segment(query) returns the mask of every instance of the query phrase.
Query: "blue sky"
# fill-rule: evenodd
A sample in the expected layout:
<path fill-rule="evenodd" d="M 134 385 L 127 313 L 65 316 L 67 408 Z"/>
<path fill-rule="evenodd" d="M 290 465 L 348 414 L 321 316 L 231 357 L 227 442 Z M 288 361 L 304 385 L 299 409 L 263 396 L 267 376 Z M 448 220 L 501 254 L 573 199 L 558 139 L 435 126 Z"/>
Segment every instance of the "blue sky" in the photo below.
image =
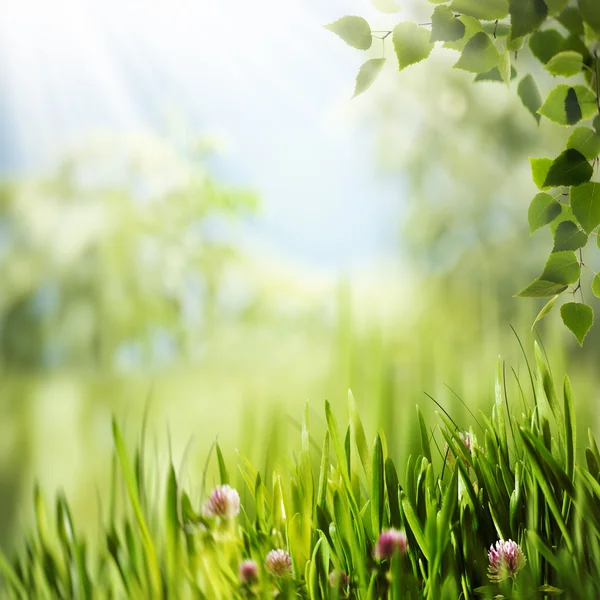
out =
<path fill-rule="evenodd" d="M 221 179 L 257 189 L 261 197 L 263 210 L 250 231 L 263 249 L 291 261 L 338 272 L 363 267 L 394 255 L 402 192 L 401 179 L 379 175 L 372 144 L 376 134 L 364 118 L 366 104 L 375 100 L 368 95 L 350 102 L 355 74 L 364 57 L 321 27 L 345 14 L 358 14 L 382 21 L 368 0 L 173 0 L 94 0 L 60 0 L 50 3 L 39 0 L 22 0 L 6 10 L 0 25 L 0 168 L 4 173 L 34 171 L 52 163 L 65 147 L 78 142 L 94 129 L 124 131 L 145 128 L 166 132 L 169 114 L 177 113 L 188 125 L 190 132 L 216 134 L 225 141 L 225 154 L 212 164 Z"/>

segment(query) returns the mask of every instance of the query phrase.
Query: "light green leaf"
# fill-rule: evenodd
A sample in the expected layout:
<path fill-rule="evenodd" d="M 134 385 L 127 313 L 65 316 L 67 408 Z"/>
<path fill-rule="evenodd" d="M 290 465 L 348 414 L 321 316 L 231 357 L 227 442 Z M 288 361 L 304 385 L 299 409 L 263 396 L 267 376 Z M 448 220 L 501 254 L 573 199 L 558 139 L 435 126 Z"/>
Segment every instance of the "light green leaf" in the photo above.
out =
<path fill-rule="evenodd" d="M 567 289 L 568 285 L 545 280 L 538 278 L 532 282 L 522 290 L 515 295 L 518 297 L 526 297 L 537 298 L 548 297 L 560 294 Z"/>
<path fill-rule="evenodd" d="M 371 2 L 376 9 L 385 14 L 391 14 L 399 12 L 401 10 L 401 6 L 394 0 L 371 0 Z"/>
<path fill-rule="evenodd" d="M 577 219 L 585 231 L 589 234 L 600 224 L 600 183 L 589 182 L 571 188 L 570 195 L 571 207 Z"/>
<path fill-rule="evenodd" d="M 550 254 L 541 277 L 542 280 L 554 282 L 560 284 L 573 284 L 578 280 L 581 272 L 581 268 L 580 263 L 574 252 L 568 251 L 563 251 Z"/>
<path fill-rule="evenodd" d="M 592 282 L 592 291 L 596 297 L 600 298 L 600 274 L 596 274 Z"/>
<path fill-rule="evenodd" d="M 360 50 L 367 50 L 371 47 L 372 41 L 371 29 L 368 23 L 364 18 L 356 16 L 345 16 L 332 23 L 324 27 L 336 34 L 349 45 Z"/>
<path fill-rule="evenodd" d="M 540 193 L 535 196 L 530 204 L 528 212 L 528 220 L 531 234 L 538 229 L 550 223 L 561 213 L 562 207 L 551 195 L 544 193 Z"/>
<path fill-rule="evenodd" d="M 507 41 L 507 49 L 511 52 L 518 52 L 524 46 L 525 37 L 510 38 L 510 36 Z"/>
<path fill-rule="evenodd" d="M 507 86 L 510 87 L 511 71 L 511 62 L 509 50 L 505 50 L 505 51 L 499 54 L 498 61 L 498 69 L 502 79 Z"/>
<path fill-rule="evenodd" d="M 483 24 L 482 30 L 493 37 L 498 38 L 507 37 L 510 33 L 510 25 L 503 23 L 494 22 L 491 22 Z"/>
<path fill-rule="evenodd" d="M 583 58 L 580 53 L 573 51 L 563 51 L 553 56 L 546 65 L 545 68 L 550 74 L 566 77 L 574 76 L 582 71 L 583 67 Z"/>
<path fill-rule="evenodd" d="M 432 26 L 431 31 L 430 42 L 441 41 L 456 41 L 462 38 L 465 34 L 465 25 L 456 17 L 451 9 L 448 6 L 442 5 L 435 8 L 431 18 Z"/>
<path fill-rule="evenodd" d="M 517 92 L 523 104 L 533 116 L 539 125 L 541 118 L 539 110 L 542 105 L 542 102 L 538 87 L 532 75 L 528 74 L 520 81 L 517 90 Z"/>
<path fill-rule="evenodd" d="M 585 337 L 592 326 L 594 321 L 594 313 L 592 308 L 586 304 L 582 303 L 571 302 L 563 305 L 560 310 L 562 319 L 564 323 L 572 332 L 576 337 L 581 347 Z"/>
<path fill-rule="evenodd" d="M 584 21 L 592 27 L 595 31 L 600 32 L 600 6 L 597 0 L 578 0 L 578 4 L 579 10 Z"/>
<path fill-rule="evenodd" d="M 553 252 L 564 251 L 573 251 L 585 247 L 588 241 L 588 236 L 572 221 L 563 221 L 558 226 L 554 234 L 554 243 Z"/>
<path fill-rule="evenodd" d="M 588 160 L 592 160 L 600 154 L 600 135 L 597 134 L 595 130 L 585 127 L 578 127 L 573 130 L 567 142 L 567 148 L 574 148 L 583 154 Z"/>
<path fill-rule="evenodd" d="M 353 98 L 363 93 L 371 86 L 378 76 L 382 69 L 385 63 L 386 58 L 374 58 L 366 61 L 360 68 L 356 80 L 355 88 Z"/>
<path fill-rule="evenodd" d="M 593 168 L 582 154 L 578 151 L 574 149 L 567 149 L 560 154 L 552 163 L 543 184 L 545 186 L 575 186 L 589 181 L 593 173 Z"/>
<path fill-rule="evenodd" d="M 482 26 L 479 20 L 466 15 L 462 15 L 456 18 L 465 25 L 465 34 L 461 39 L 453 42 L 445 42 L 443 45 L 444 47 L 462 52 L 468 42 L 474 35 L 482 30 Z"/>
<path fill-rule="evenodd" d="M 508 14 L 508 0 L 487 0 L 483 2 L 480 0 L 454 0 L 450 7 L 453 11 L 479 19 L 488 21 L 505 18 Z"/>
<path fill-rule="evenodd" d="M 485 32 L 478 32 L 469 40 L 464 49 L 459 60 L 453 67 L 464 70 L 476 73 L 486 72 L 498 65 L 498 52 L 491 38 Z"/>
<path fill-rule="evenodd" d="M 548 226 L 553 236 L 555 235 L 558 227 L 562 222 L 567 221 L 573 221 L 576 225 L 580 226 L 570 206 L 562 204 L 562 211 L 560 215 L 552 222 Z"/>
<path fill-rule="evenodd" d="M 587 88 L 581 85 L 577 85 L 572 87 L 563 84 L 554 88 L 549 94 L 538 112 L 552 121 L 565 126 L 572 125 L 582 118 L 585 119 L 592 117 L 596 111 L 595 100 L 594 94 Z"/>
<path fill-rule="evenodd" d="M 548 301 L 540 311 L 536 317 L 532 325 L 531 330 L 533 330 L 538 322 L 544 317 L 551 312 L 555 304 L 559 294 L 557 294 Z"/>
<path fill-rule="evenodd" d="M 529 47 L 533 55 L 544 64 L 546 63 L 561 50 L 565 41 L 562 35 L 557 31 L 553 29 L 540 30 L 536 31 L 529 37 Z"/>
<path fill-rule="evenodd" d="M 509 0 L 509 9 L 511 20 L 512 31 L 511 33 L 512 37 L 518 37 L 523 36 L 536 30 L 544 21 L 548 14 L 548 8 L 544 0 Z"/>
<path fill-rule="evenodd" d="M 401 71 L 408 66 L 419 62 L 428 57 L 435 44 L 429 42 L 430 32 L 426 29 L 409 22 L 402 22 L 394 27 L 393 34 L 393 42 L 395 51 L 398 59 L 399 69 Z"/>
<path fill-rule="evenodd" d="M 551 158 L 530 158 L 529 163 L 531 166 L 531 177 L 537 188 L 541 190 L 549 190 L 552 186 L 547 185 L 543 186 L 553 161 Z"/>

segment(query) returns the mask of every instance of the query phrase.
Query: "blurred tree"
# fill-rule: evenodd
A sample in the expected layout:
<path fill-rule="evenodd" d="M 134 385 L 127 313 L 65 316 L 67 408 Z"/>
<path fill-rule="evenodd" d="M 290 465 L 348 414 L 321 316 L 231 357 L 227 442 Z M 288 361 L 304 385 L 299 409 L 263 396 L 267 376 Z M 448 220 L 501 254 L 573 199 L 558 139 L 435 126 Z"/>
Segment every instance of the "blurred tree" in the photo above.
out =
<path fill-rule="evenodd" d="M 117 361 L 146 365 L 164 358 L 191 354 L 214 320 L 218 293 L 223 275 L 237 253 L 231 239 L 231 220 L 254 211 L 257 204 L 255 195 L 218 184 L 209 175 L 206 168 L 206 147 L 199 143 L 196 148 L 180 150 L 152 135 L 124 138 L 100 138 L 64 159 L 52 177 L 3 184 L 0 190 L 0 278 L 3 283 L 0 298 L 0 362 L 4 367 L 32 369 L 56 366 L 111 366 Z"/>

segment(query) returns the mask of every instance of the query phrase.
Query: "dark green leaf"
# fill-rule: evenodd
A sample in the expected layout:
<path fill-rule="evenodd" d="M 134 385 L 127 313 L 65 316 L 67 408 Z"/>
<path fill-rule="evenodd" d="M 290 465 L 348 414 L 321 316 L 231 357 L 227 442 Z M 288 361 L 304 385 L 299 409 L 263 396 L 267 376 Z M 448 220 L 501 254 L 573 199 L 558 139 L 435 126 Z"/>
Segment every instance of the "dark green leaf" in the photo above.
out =
<path fill-rule="evenodd" d="M 554 243 L 553 252 L 564 251 L 573 251 L 585 247 L 588 241 L 588 236 L 572 221 L 563 221 L 558 226 L 554 235 Z"/>
<path fill-rule="evenodd" d="M 548 62 L 554 55 L 561 51 L 565 40 L 559 32 L 553 29 L 547 29 L 542 31 L 537 31 L 532 34 L 529 39 L 529 47 L 533 55 L 544 64 Z"/>
<path fill-rule="evenodd" d="M 460 58 L 453 67 L 456 68 L 476 73 L 486 72 L 498 65 L 498 52 L 491 38 L 485 32 L 478 32 L 469 40 L 462 53 Z"/>
<path fill-rule="evenodd" d="M 441 41 L 455 41 L 461 39 L 465 33 L 465 25 L 456 17 L 451 9 L 448 6 L 442 5 L 436 7 L 432 15 L 431 20 L 432 24 L 430 42 Z"/>
<path fill-rule="evenodd" d="M 485 73 L 480 73 L 476 76 L 474 80 L 475 82 L 484 81 L 502 82 L 503 80 L 500 74 L 498 67 L 494 67 L 493 69 Z M 517 72 L 515 68 L 511 66 L 511 80 L 515 79 L 517 75 Z M 539 115 L 536 116 L 539 118 Z"/>
<path fill-rule="evenodd" d="M 573 333 L 576 337 L 581 346 L 586 335 L 592 326 L 594 321 L 594 313 L 592 308 L 586 304 L 582 303 L 571 302 L 563 305 L 561 308 L 561 316 L 564 323 Z"/>
<path fill-rule="evenodd" d="M 571 207 L 577 219 L 585 231 L 589 234 L 600 224 L 600 183 L 589 182 L 571 188 L 570 195 Z"/>
<path fill-rule="evenodd" d="M 557 17 L 557 20 L 571 33 L 576 36 L 580 36 L 583 35 L 583 21 L 580 12 L 576 8 L 568 7 Z"/>
<path fill-rule="evenodd" d="M 600 135 L 597 134 L 595 130 L 585 127 L 576 127 L 573 131 L 568 140 L 567 144 L 567 148 L 574 148 L 583 154 L 588 160 L 592 160 L 600 154 Z"/>
<path fill-rule="evenodd" d="M 523 104 L 529 111 L 539 124 L 541 117 L 538 112 L 542 105 L 542 102 L 538 87 L 532 75 L 528 74 L 520 81 L 517 90 L 517 92 Z"/>
<path fill-rule="evenodd" d="M 561 125 L 572 125 L 582 118 L 585 119 L 592 117 L 596 110 L 594 94 L 587 88 L 581 85 L 577 85 L 572 87 L 563 84 L 555 87 L 548 95 L 544 103 L 541 107 L 538 112 L 547 118 Z"/>
<path fill-rule="evenodd" d="M 539 193 L 534 198 L 529 206 L 528 215 L 528 220 L 531 234 L 538 229 L 550 223 L 560 214 L 562 209 L 560 204 L 550 195 L 545 193 Z"/>
<path fill-rule="evenodd" d="M 596 0 L 578 0 L 578 4 L 579 10 L 584 21 L 593 29 L 597 32 L 600 32 L 600 3 Z"/>
<path fill-rule="evenodd" d="M 582 117 L 582 111 L 574 88 L 570 87 L 567 91 L 565 102 L 565 107 L 566 121 L 567 125 L 572 125 L 580 121 Z"/>
<path fill-rule="evenodd" d="M 363 93 L 371 86 L 378 76 L 382 69 L 385 63 L 386 58 L 374 58 L 366 61 L 360 68 L 356 80 L 355 88 L 353 98 Z"/>
<path fill-rule="evenodd" d="M 400 71 L 408 66 L 419 62 L 428 57 L 433 47 L 433 43 L 429 42 L 430 32 L 426 29 L 409 22 L 402 22 L 394 27 L 393 34 L 393 42 L 398 61 Z"/>
<path fill-rule="evenodd" d="M 585 157 L 578 151 L 574 149 L 567 149 L 560 154 L 552 163 L 543 184 L 545 186 L 575 186 L 589 181 L 593 173 L 593 169 Z"/>
<path fill-rule="evenodd" d="M 559 76 L 568 77 L 573 76 L 581 72 L 583 68 L 583 59 L 581 54 L 574 51 L 563 51 L 553 56 L 548 62 L 545 68 L 550 74 Z"/>
<path fill-rule="evenodd" d="M 551 281 L 560 284 L 573 284 L 579 279 L 581 270 L 580 263 L 574 252 L 568 251 L 562 251 L 550 254 L 541 277 L 544 281 Z"/>
<path fill-rule="evenodd" d="M 548 14 L 548 8 L 544 0 L 509 0 L 509 9 L 512 29 L 511 36 L 516 37 L 523 36 L 536 30 L 544 21 Z"/>
<path fill-rule="evenodd" d="M 488 21 L 505 18 L 508 14 L 508 0 L 487 0 L 483 2 L 480 0 L 454 0 L 450 7 L 453 11 L 479 19 Z"/>
<path fill-rule="evenodd" d="M 372 41 L 371 29 L 368 23 L 364 18 L 356 16 L 345 16 L 330 24 L 324 27 L 336 34 L 349 45 L 360 50 L 367 50 L 371 47 Z"/>
<path fill-rule="evenodd" d="M 540 298 L 558 295 L 567 289 L 568 285 L 545 280 L 538 278 L 532 282 L 515 296 L 520 297 Z"/>
<path fill-rule="evenodd" d="M 536 317 L 531 328 L 532 332 L 537 323 L 544 317 L 551 312 L 554 306 L 559 295 L 555 295 L 545 304 Z"/>
<path fill-rule="evenodd" d="M 600 136 L 600 115 L 599 115 L 595 117 L 593 121 L 593 126 L 597 134 L 598 133 Z"/>

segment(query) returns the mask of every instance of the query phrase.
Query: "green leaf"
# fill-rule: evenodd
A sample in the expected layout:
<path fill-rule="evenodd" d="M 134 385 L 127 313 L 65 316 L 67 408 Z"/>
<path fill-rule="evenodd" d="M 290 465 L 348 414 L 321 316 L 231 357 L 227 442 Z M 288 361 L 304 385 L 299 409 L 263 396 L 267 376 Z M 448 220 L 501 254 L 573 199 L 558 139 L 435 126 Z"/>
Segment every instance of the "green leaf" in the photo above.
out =
<path fill-rule="evenodd" d="M 393 44 L 398 59 L 399 69 L 401 71 L 408 66 L 420 62 L 429 56 L 434 45 L 429 40 L 430 34 L 428 30 L 409 22 L 402 22 L 395 26 L 393 32 Z"/>
<path fill-rule="evenodd" d="M 592 326 L 594 321 L 594 313 L 591 307 L 583 303 L 572 302 L 563 305 L 560 310 L 562 319 L 564 323 L 572 332 L 576 337 L 581 347 L 585 337 Z"/>
<path fill-rule="evenodd" d="M 371 86 L 378 76 L 382 69 L 385 63 L 386 58 L 374 58 L 366 61 L 360 68 L 357 76 L 353 98 L 363 93 Z"/>
<path fill-rule="evenodd" d="M 585 119 L 592 117 L 597 109 L 595 105 L 595 98 L 593 93 L 587 88 L 581 85 L 577 85 L 572 87 L 564 84 L 556 87 L 550 92 L 545 101 L 538 112 L 552 121 L 565 126 L 574 124 L 582 118 Z"/>
<path fill-rule="evenodd" d="M 444 47 L 462 52 L 468 42 L 474 35 L 482 30 L 482 26 L 479 20 L 465 15 L 456 18 L 465 25 L 465 35 L 459 40 L 451 42 L 445 42 L 443 45 Z"/>
<path fill-rule="evenodd" d="M 532 34 L 529 39 L 529 47 L 533 55 L 541 62 L 545 64 L 555 55 L 561 50 L 565 40 L 559 32 L 553 29 L 545 29 L 547 30 L 537 31 Z"/>
<path fill-rule="evenodd" d="M 442 5 L 435 8 L 431 18 L 432 27 L 431 30 L 430 42 L 441 41 L 457 41 L 463 37 L 466 29 L 464 24 L 456 17 L 451 9 L 448 6 Z"/>
<path fill-rule="evenodd" d="M 528 220 L 531 234 L 538 229 L 550 223 L 561 213 L 562 207 L 551 195 L 544 193 L 539 193 L 534 198 L 529 206 L 528 215 Z"/>
<path fill-rule="evenodd" d="M 567 142 L 567 148 L 573 148 L 577 150 L 586 157 L 587 160 L 592 160 L 600 154 L 600 135 L 597 134 L 595 130 L 585 127 L 578 127 L 573 130 Z"/>
<path fill-rule="evenodd" d="M 517 90 L 517 92 L 523 104 L 533 116 L 539 125 L 541 117 L 538 111 L 542 105 L 542 102 L 538 87 L 532 75 L 528 74 L 520 81 Z"/>
<path fill-rule="evenodd" d="M 567 289 L 568 285 L 545 280 L 538 278 L 532 282 L 516 295 L 518 297 L 523 297 L 538 298 L 554 296 L 561 293 Z"/>
<path fill-rule="evenodd" d="M 371 47 L 372 41 L 371 29 L 368 23 L 364 18 L 356 16 L 345 16 L 332 23 L 324 27 L 336 34 L 345 42 L 352 47 L 361 50 L 367 50 Z"/>
<path fill-rule="evenodd" d="M 462 53 L 460 58 L 452 68 L 460 69 L 476 73 L 486 72 L 498 65 L 498 52 L 491 38 L 485 32 L 478 32 L 469 40 Z"/>
<path fill-rule="evenodd" d="M 563 10 L 557 18 L 558 21 L 571 33 L 576 36 L 580 36 L 584 34 L 582 15 L 581 17 L 580 11 L 573 7 L 568 7 Z"/>
<path fill-rule="evenodd" d="M 553 252 L 564 251 L 573 251 L 585 247 L 588 241 L 588 236 L 572 221 L 563 221 L 558 226 L 554 235 L 554 243 Z"/>
<path fill-rule="evenodd" d="M 484 32 L 496 38 L 507 37 L 510 33 L 510 27 L 508 24 L 493 22 L 485 23 L 482 28 Z"/>
<path fill-rule="evenodd" d="M 595 117 L 593 121 L 593 126 L 597 134 L 598 133 L 600 136 L 600 115 L 599 115 Z"/>
<path fill-rule="evenodd" d="M 532 325 L 531 330 L 532 331 L 537 323 L 544 317 L 549 314 L 552 310 L 555 304 L 559 294 L 557 294 L 548 301 L 540 311 L 536 317 Z"/>
<path fill-rule="evenodd" d="M 488 21 L 505 18 L 508 14 L 509 5 L 508 0 L 487 0 L 483 2 L 480 0 L 454 0 L 450 7 L 453 11 L 479 19 Z"/>
<path fill-rule="evenodd" d="M 498 82 L 502 82 L 503 80 L 500 74 L 498 67 L 495 67 L 489 71 L 485 73 L 478 73 L 474 79 L 474 82 L 487 81 Z M 512 80 L 516 78 L 517 72 L 515 68 L 511 66 L 511 74 L 510 79 Z"/>
<path fill-rule="evenodd" d="M 568 0 L 545 0 L 546 4 L 548 8 L 548 14 L 553 15 L 563 10 L 568 3 Z"/>
<path fill-rule="evenodd" d="M 578 0 L 578 4 L 579 10 L 584 21 L 592 27 L 595 31 L 600 32 L 600 6 L 597 0 Z"/>
<path fill-rule="evenodd" d="M 571 188 L 570 194 L 571 206 L 574 214 L 586 233 L 590 234 L 600 223 L 600 183 L 589 182 Z"/>
<path fill-rule="evenodd" d="M 508 50 L 506 50 L 499 54 L 498 61 L 498 69 L 502 79 L 505 84 L 510 88 L 511 72 L 511 63 L 510 54 Z"/>
<path fill-rule="evenodd" d="M 600 298 L 600 274 L 596 274 L 592 282 L 592 291 L 595 296 L 599 298 Z"/>
<path fill-rule="evenodd" d="M 524 37 L 519 37 L 515 38 L 509 38 L 507 41 L 507 50 L 508 50 L 512 52 L 518 52 L 523 47 L 525 39 Z"/>
<path fill-rule="evenodd" d="M 547 158 L 530 158 L 530 163 L 532 175 L 532 179 L 538 189 L 545 190 L 550 189 L 551 186 L 544 186 L 544 182 L 547 176 L 547 174 L 554 160 Z"/>
<path fill-rule="evenodd" d="M 583 154 L 574 149 L 567 149 L 560 154 L 552 163 L 543 184 L 545 186 L 575 186 L 583 183 L 589 181 L 593 173 L 593 169 Z"/>
<path fill-rule="evenodd" d="M 509 9 L 512 29 L 511 36 L 516 37 L 523 36 L 536 30 L 544 21 L 548 14 L 548 8 L 544 0 L 509 0 Z"/>
<path fill-rule="evenodd" d="M 574 252 L 565 252 L 554 252 L 549 256 L 543 271 L 541 278 L 546 281 L 554 281 L 555 283 L 566 284 L 574 283 L 578 280 L 581 273 L 581 266 Z"/>
<path fill-rule="evenodd" d="M 583 67 L 583 58 L 580 53 L 573 51 L 563 51 L 553 56 L 546 65 L 545 68 L 550 74 L 566 77 L 574 76 L 582 71 Z"/>

